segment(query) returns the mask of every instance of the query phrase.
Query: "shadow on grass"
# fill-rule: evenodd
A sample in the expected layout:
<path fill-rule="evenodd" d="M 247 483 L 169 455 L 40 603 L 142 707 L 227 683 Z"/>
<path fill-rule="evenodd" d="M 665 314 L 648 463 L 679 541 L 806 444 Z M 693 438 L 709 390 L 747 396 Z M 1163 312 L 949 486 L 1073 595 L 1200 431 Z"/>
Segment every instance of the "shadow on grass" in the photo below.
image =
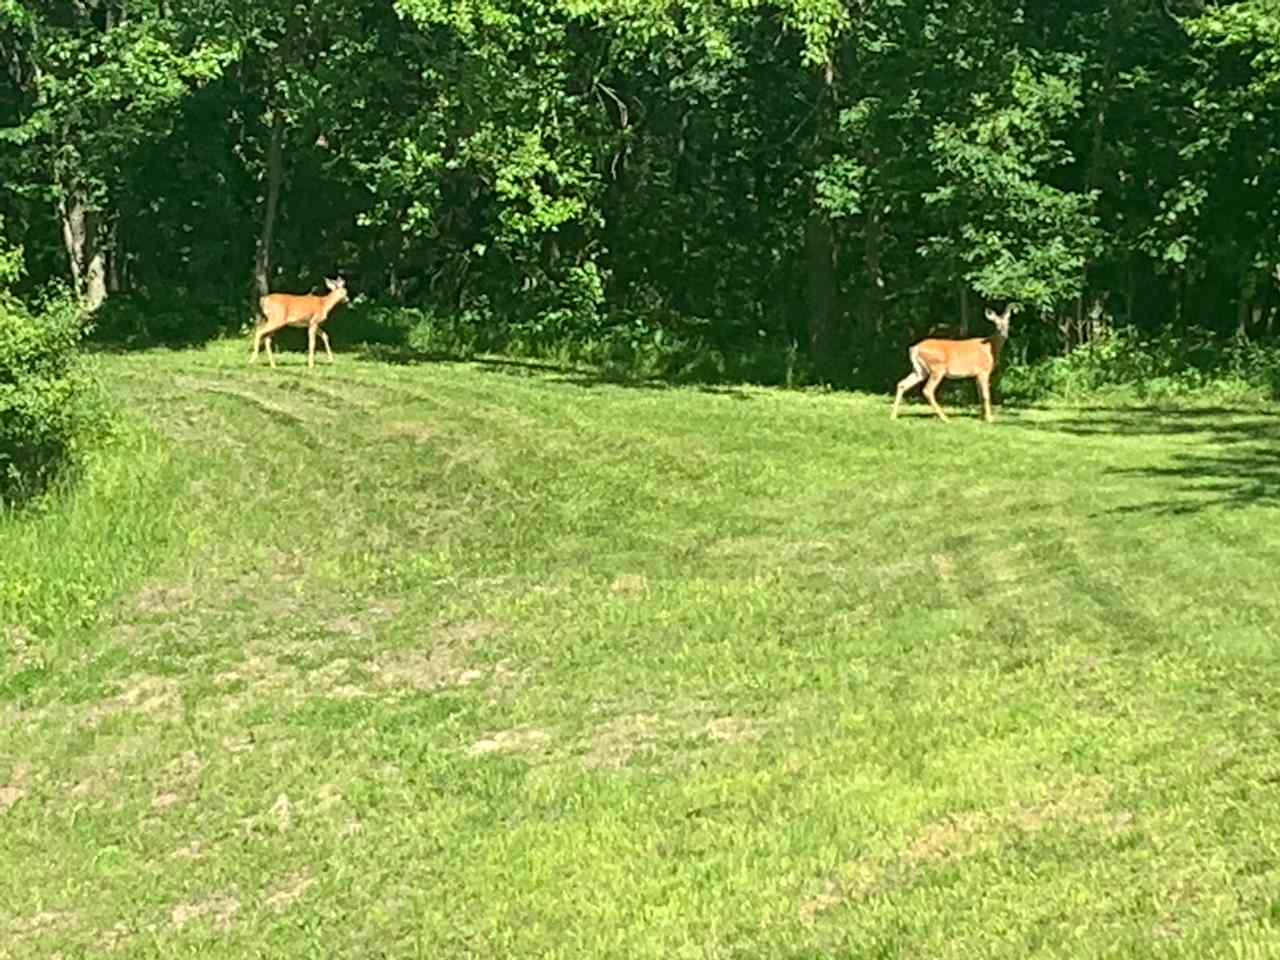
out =
<path fill-rule="evenodd" d="M 1181 442 L 1157 462 L 1144 466 L 1102 468 L 1105 476 L 1135 478 L 1151 482 L 1152 500 L 1112 508 L 1108 513 L 1186 515 L 1213 509 L 1280 507 L 1280 417 L 1256 408 L 1219 406 L 1177 409 L 1148 406 L 1088 406 L 1074 409 L 1068 419 L 1011 421 L 1017 428 L 1055 432 L 1076 436 L 1142 439 L 1163 438 Z"/>
<path fill-rule="evenodd" d="M 750 395 L 739 387 L 707 378 L 671 376 L 662 377 L 637 375 L 625 369 L 594 368 L 586 365 L 569 365 L 552 361 L 473 355 L 443 351 L 423 351 L 380 344 L 361 344 L 357 356 L 362 360 L 408 366 L 432 363 L 458 363 L 471 365 L 489 373 L 510 376 L 539 377 L 551 382 L 576 386 L 588 389 L 609 386 L 654 391 L 683 387 L 743 400 L 750 399 Z"/>
<path fill-rule="evenodd" d="M 1033 429 L 1050 430 L 1078 436 L 1094 436 L 1169 437 L 1201 435 L 1216 443 L 1250 442 L 1280 439 L 1280 418 L 1259 408 L 1216 406 L 1181 409 L 1152 406 L 1084 406 L 1071 409 L 1072 418 L 1066 420 L 1044 421 L 1023 421 L 1020 425 Z M 1062 408 L 1027 405 L 1019 409 L 1062 412 Z"/>
<path fill-rule="evenodd" d="M 1154 481 L 1164 489 L 1173 488 L 1175 494 L 1148 502 L 1117 507 L 1109 512 L 1128 514 L 1149 512 L 1170 515 L 1194 514 L 1213 508 L 1280 507 L 1280 447 L 1235 448 L 1230 454 L 1178 453 L 1166 465 L 1110 470 L 1111 475 L 1137 477 Z"/>

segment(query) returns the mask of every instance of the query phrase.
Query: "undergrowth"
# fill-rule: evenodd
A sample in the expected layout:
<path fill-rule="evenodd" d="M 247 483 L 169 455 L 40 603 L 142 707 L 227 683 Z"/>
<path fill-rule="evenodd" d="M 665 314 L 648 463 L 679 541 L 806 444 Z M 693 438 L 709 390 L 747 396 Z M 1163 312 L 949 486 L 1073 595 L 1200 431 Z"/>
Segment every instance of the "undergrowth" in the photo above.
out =
<path fill-rule="evenodd" d="M 1167 404 L 1212 402 L 1227 403 L 1262 402 L 1280 398 L 1280 345 L 1259 343 L 1198 328 L 1158 335 L 1144 334 L 1129 328 L 1114 328 L 1068 354 L 1025 365 L 1010 364 L 999 381 L 1005 398 L 1018 401 L 1078 401 L 1101 397 L 1129 397 L 1141 401 Z"/>

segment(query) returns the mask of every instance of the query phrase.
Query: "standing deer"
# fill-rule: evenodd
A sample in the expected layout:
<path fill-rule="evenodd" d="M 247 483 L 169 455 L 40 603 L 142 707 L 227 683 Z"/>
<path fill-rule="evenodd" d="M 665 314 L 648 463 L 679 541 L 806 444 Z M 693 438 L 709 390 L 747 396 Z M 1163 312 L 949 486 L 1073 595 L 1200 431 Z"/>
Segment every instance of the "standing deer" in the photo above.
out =
<path fill-rule="evenodd" d="M 943 378 L 960 379 L 976 378 L 984 405 L 985 421 L 993 421 L 990 399 L 990 378 L 998 362 L 1001 350 L 1008 337 L 1010 319 L 1015 306 L 1009 304 L 1002 315 L 988 308 L 985 315 L 997 328 L 990 337 L 955 340 L 930 338 L 919 342 L 908 350 L 913 372 L 899 382 L 891 417 L 897 418 L 903 395 L 921 382 L 925 382 L 923 394 L 938 417 L 946 422 L 947 418 L 935 398 L 936 389 Z"/>
<path fill-rule="evenodd" d="M 326 296 L 274 293 L 262 297 L 259 302 L 263 320 L 257 325 L 251 362 L 256 362 L 260 345 L 264 340 L 271 367 L 275 367 L 271 343 L 273 334 L 287 326 L 306 326 L 308 330 L 308 367 L 313 369 L 316 335 L 320 335 L 330 364 L 333 360 L 328 336 L 321 327 L 332 310 L 339 304 L 348 301 L 348 296 L 345 281 L 340 277 L 335 280 L 325 279 L 329 292 Z"/>

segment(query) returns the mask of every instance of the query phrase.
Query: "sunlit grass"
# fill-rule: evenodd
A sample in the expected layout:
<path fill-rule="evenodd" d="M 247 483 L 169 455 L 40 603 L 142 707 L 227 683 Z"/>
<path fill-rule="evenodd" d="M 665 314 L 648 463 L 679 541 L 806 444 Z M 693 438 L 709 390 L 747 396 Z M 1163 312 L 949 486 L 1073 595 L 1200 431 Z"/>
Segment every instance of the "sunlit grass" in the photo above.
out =
<path fill-rule="evenodd" d="M 308 375 L 295 353 L 276 370 L 248 367 L 241 344 L 108 358 L 103 367 L 128 425 L 79 491 L 41 515 L 0 519 L 0 635 L 9 641 L 0 668 L 0 956 L 471 956 L 782 957 L 1269 956 L 1280 919 L 1276 740 L 1280 450 L 1268 410 L 1005 409 L 994 426 L 978 422 L 971 390 L 951 389 L 945 426 L 914 405 L 891 424 L 888 398 L 762 390 L 633 388 L 594 382 L 589 373 L 492 363 L 392 366 L 340 358 Z"/>

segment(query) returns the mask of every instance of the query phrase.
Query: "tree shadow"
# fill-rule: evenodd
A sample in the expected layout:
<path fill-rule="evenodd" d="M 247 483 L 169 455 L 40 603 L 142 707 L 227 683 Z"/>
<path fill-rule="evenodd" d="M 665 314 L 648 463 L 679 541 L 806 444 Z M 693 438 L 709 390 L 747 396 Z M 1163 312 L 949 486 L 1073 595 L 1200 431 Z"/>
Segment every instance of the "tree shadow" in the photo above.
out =
<path fill-rule="evenodd" d="M 1173 409 L 1150 406 L 1088 406 L 1072 409 L 1070 419 L 1030 419 L 1023 417 L 1010 421 L 1019 428 L 1060 433 L 1080 437 L 1103 437 L 1137 439 L 1165 438 L 1179 443 L 1157 463 L 1134 467 L 1103 467 L 1104 476 L 1135 478 L 1152 482 L 1153 499 L 1111 508 L 1106 514 L 1154 513 L 1168 515 L 1190 515 L 1214 509 L 1236 509 L 1258 507 L 1280 507 L 1280 417 L 1257 408 L 1221 406 Z M 1042 408 L 1060 413 L 1062 408 Z"/>
<path fill-rule="evenodd" d="M 461 352 L 439 351 L 425 351 L 402 345 L 376 342 L 359 341 L 350 345 L 347 351 L 348 355 L 354 355 L 357 360 L 375 363 L 383 363 L 396 366 L 409 366 L 439 363 L 462 363 L 471 362 L 472 358 Z"/>
<path fill-rule="evenodd" d="M 649 391 L 665 391 L 675 389 L 691 389 L 699 392 L 742 400 L 751 400 L 751 395 L 740 387 L 728 384 L 704 381 L 696 378 L 685 380 L 674 378 L 640 377 L 606 371 L 579 371 L 571 373 L 562 373 L 549 377 L 550 382 L 566 384 L 586 389 L 594 389 L 602 387 L 613 387 Z"/>
<path fill-rule="evenodd" d="M 1263 447 L 1238 448 L 1226 454 L 1177 453 L 1166 465 L 1107 470 L 1110 475 L 1144 478 L 1174 488 L 1176 495 L 1114 508 L 1107 512 L 1117 514 L 1154 513 L 1169 515 L 1193 514 L 1216 508 L 1234 509 L 1258 507 L 1280 508 L 1280 447 Z"/>
<path fill-rule="evenodd" d="M 683 387 L 742 400 L 750 399 L 750 395 L 738 386 L 692 378 L 645 376 L 636 375 L 624 369 L 597 368 L 541 360 L 472 355 L 461 352 L 427 351 L 382 344 L 362 344 L 357 355 L 362 360 L 408 366 L 431 363 L 451 363 L 466 364 L 495 375 L 537 378 L 587 389 L 613 387 L 652 391 L 661 391 Z"/>

